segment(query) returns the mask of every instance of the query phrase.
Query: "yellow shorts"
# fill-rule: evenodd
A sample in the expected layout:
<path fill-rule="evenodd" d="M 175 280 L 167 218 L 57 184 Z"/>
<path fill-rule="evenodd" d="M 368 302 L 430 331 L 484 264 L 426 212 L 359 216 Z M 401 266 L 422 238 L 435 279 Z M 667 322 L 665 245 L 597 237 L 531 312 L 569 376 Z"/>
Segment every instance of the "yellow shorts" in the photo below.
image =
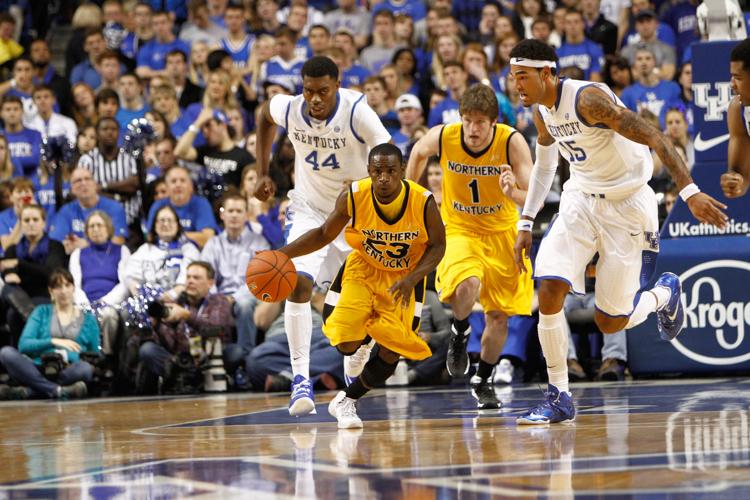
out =
<path fill-rule="evenodd" d="M 491 234 L 474 233 L 463 230 L 447 228 L 446 235 L 446 252 L 437 269 L 436 287 L 441 301 L 448 302 L 461 282 L 473 276 L 481 281 L 479 301 L 485 312 L 499 311 L 509 315 L 531 315 L 531 305 L 533 294 L 533 283 L 531 275 L 531 262 L 526 258 L 527 273 L 519 274 L 515 265 L 514 254 L 514 247 L 517 231 L 514 226 L 507 230 Z"/>
<path fill-rule="evenodd" d="M 333 346 L 346 342 L 361 341 L 368 335 L 380 345 L 411 360 L 422 360 L 433 354 L 425 341 L 418 334 L 421 303 L 423 299 L 425 282 L 418 284 L 413 293 L 408 307 L 404 308 L 400 304 L 395 304 L 389 291 L 390 286 L 403 277 L 406 273 L 383 271 L 373 268 L 355 253 L 351 253 L 331 287 L 326 298 L 323 331 Z"/>

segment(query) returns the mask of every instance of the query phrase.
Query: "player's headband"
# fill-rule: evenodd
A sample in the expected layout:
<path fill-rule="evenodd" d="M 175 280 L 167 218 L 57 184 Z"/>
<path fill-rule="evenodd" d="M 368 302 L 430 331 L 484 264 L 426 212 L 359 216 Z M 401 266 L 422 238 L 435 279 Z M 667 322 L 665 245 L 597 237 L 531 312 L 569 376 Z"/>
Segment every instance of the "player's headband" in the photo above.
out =
<path fill-rule="evenodd" d="M 536 68 L 542 68 L 547 67 L 552 68 L 556 68 L 556 64 L 554 61 L 530 59 L 524 58 L 515 57 L 511 59 L 510 64 L 515 65 Z"/>

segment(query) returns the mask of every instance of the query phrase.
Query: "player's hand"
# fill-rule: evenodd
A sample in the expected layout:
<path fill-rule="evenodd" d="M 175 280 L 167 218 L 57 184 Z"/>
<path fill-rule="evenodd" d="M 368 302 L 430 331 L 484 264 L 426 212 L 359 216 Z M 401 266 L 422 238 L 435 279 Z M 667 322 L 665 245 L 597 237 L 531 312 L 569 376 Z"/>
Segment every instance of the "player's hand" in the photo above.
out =
<path fill-rule="evenodd" d="M 503 192 L 506 196 L 510 198 L 515 188 L 516 184 L 516 179 L 514 174 L 510 165 L 505 164 L 500 166 L 501 171 L 500 180 L 500 186 Z"/>
<path fill-rule="evenodd" d="M 743 195 L 745 182 L 744 177 L 739 172 L 727 172 L 721 176 L 720 184 L 725 197 L 730 198 L 735 198 Z"/>
<path fill-rule="evenodd" d="M 256 198 L 263 202 L 267 201 L 275 192 L 275 186 L 272 180 L 267 175 L 258 179 L 256 183 L 255 193 L 254 194 Z"/>
<path fill-rule="evenodd" d="M 530 259 L 532 240 L 532 235 L 530 231 L 518 231 L 518 235 L 514 247 L 515 261 L 519 274 L 524 274 L 527 270 L 526 265 L 526 261 L 524 258 L 524 251 L 526 257 Z"/>
<path fill-rule="evenodd" d="M 405 308 L 409 305 L 412 293 L 416 284 L 413 280 L 407 276 L 392 285 L 389 290 L 393 298 L 394 302 L 398 304 L 400 302 L 402 307 Z"/>
<path fill-rule="evenodd" d="M 719 202 L 712 197 L 703 192 L 699 192 L 689 197 L 687 201 L 688 207 L 693 215 L 699 222 L 711 224 L 719 228 L 725 228 L 728 218 L 721 210 L 727 208 L 727 206 Z"/>

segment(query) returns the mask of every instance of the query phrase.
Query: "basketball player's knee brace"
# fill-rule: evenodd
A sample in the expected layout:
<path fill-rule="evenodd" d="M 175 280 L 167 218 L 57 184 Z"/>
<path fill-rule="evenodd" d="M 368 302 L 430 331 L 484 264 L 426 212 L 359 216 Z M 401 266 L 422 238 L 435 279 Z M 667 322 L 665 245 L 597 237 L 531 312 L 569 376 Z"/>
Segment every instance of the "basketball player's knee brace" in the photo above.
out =
<path fill-rule="evenodd" d="M 360 377 L 362 384 L 369 389 L 377 387 L 383 384 L 395 371 L 398 364 L 398 361 L 392 364 L 388 364 L 378 356 L 375 356 L 367 362 Z"/>
<path fill-rule="evenodd" d="M 347 352 L 341 349 L 341 343 L 336 346 L 335 346 L 338 352 L 344 356 L 351 356 L 355 354 L 359 348 L 359 346 L 361 346 L 367 344 L 371 341 L 371 337 L 367 334 L 356 349 L 350 352 Z"/>

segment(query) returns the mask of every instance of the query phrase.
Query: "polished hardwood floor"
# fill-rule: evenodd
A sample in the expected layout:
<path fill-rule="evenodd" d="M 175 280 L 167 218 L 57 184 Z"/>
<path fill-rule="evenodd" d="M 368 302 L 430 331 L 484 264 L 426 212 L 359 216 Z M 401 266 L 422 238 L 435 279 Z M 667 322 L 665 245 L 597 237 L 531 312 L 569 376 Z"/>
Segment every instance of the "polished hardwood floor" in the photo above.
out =
<path fill-rule="evenodd" d="M 575 423 L 542 427 L 516 426 L 514 417 L 543 397 L 538 385 L 496 388 L 505 407 L 495 411 L 478 411 L 467 389 L 457 386 L 434 388 L 391 388 L 373 392 L 360 402 L 359 411 L 366 427 L 360 431 L 338 431 L 326 408 L 333 393 L 317 394 L 317 415 L 295 420 L 286 413 L 287 395 L 228 394 L 190 398 L 104 399 L 60 403 L 45 401 L 0 404 L 0 498 L 394 498 L 419 499 L 534 497 L 603 497 L 750 498 L 750 381 L 743 379 L 673 380 L 578 384 L 573 386 L 578 412 Z"/>

